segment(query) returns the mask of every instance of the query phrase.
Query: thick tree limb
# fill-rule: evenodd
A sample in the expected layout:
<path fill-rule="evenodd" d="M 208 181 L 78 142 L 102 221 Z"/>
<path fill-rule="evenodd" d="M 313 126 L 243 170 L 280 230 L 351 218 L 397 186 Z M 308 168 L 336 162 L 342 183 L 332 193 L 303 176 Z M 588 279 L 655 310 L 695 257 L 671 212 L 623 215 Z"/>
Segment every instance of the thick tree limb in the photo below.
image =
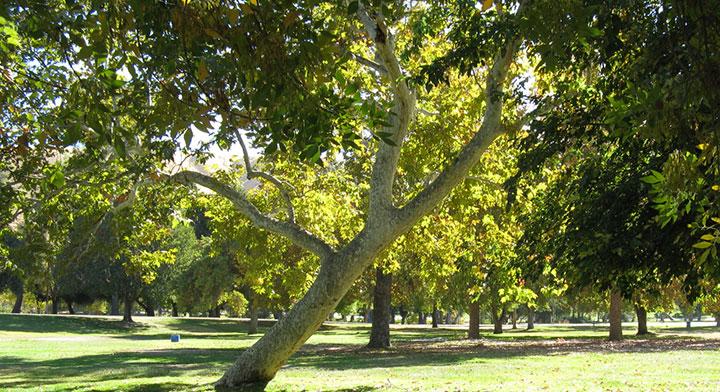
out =
<path fill-rule="evenodd" d="M 463 180 L 480 159 L 487 148 L 505 129 L 501 123 L 501 118 L 503 103 L 504 86 L 509 68 L 513 61 L 521 40 L 516 38 L 510 42 L 496 55 L 486 83 L 486 109 L 481 126 L 471 140 L 460 152 L 450 165 L 445 168 L 427 187 L 400 209 L 398 220 L 401 227 L 412 225 L 416 220 L 430 212 L 453 188 Z"/>
<path fill-rule="evenodd" d="M 322 259 L 327 259 L 335 252 L 333 248 L 321 239 L 295 224 L 274 219 L 262 213 L 247 199 L 243 193 L 212 177 L 204 174 L 192 171 L 183 171 L 167 176 L 168 180 L 187 185 L 199 185 L 209 189 L 231 201 L 239 211 L 249 219 L 256 226 L 285 237 L 295 244 L 317 255 Z"/>
<path fill-rule="evenodd" d="M 373 41 L 377 57 L 387 71 L 386 75 L 389 80 L 394 102 L 393 112 L 389 116 L 389 126 L 385 127 L 382 131 L 390 134 L 389 139 L 394 145 L 388 143 L 380 142 L 372 169 L 369 213 L 368 224 L 379 223 L 387 220 L 388 214 L 392 213 L 395 208 L 392 203 L 392 195 L 393 185 L 402 144 L 415 113 L 416 98 L 414 93 L 409 87 L 394 50 L 394 39 L 381 15 L 371 15 L 362 3 L 358 9 L 357 14 L 367 33 Z"/>

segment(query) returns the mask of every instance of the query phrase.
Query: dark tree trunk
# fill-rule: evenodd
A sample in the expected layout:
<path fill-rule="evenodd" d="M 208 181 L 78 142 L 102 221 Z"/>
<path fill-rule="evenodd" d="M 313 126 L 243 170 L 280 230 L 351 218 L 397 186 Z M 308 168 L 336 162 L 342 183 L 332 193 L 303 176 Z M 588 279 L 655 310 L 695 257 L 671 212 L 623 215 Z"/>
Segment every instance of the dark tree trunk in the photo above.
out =
<path fill-rule="evenodd" d="M 471 301 L 469 305 L 469 318 L 468 339 L 479 339 L 480 337 L 479 329 L 480 317 L 480 309 L 479 302 L 475 301 Z"/>
<path fill-rule="evenodd" d="M 447 309 L 445 315 L 445 320 L 444 324 L 448 325 L 452 323 L 452 311 L 449 309 Z"/>
<path fill-rule="evenodd" d="M 172 311 L 171 309 L 172 314 L 171 312 L 172 317 L 178 317 L 178 311 L 177 304 L 174 302 L 172 302 L 171 307 Z"/>
<path fill-rule="evenodd" d="M 399 313 L 401 317 L 401 324 L 406 324 L 408 313 L 407 309 L 406 311 L 404 307 L 404 306 L 401 305 L 399 309 Z"/>
<path fill-rule="evenodd" d="M 258 334 L 258 312 L 254 295 L 251 295 L 251 299 L 248 305 L 249 321 L 247 334 Z"/>
<path fill-rule="evenodd" d="M 54 314 L 58 314 L 59 310 L 59 299 L 53 298 L 51 301 L 51 313 Z"/>
<path fill-rule="evenodd" d="M 502 334 L 503 332 L 503 328 L 502 328 L 505 316 L 505 312 L 504 308 L 498 317 L 498 314 L 497 309 L 493 309 L 491 313 L 492 313 L 493 325 L 494 325 L 493 334 Z"/>
<path fill-rule="evenodd" d="M 427 322 L 427 316 L 424 312 L 419 310 L 418 313 L 418 324 L 423 325 L 425 325 Z"/>
<path fill-rule="evenodd" d="M 116 293 L 111 295 L 110 306 L 110 315 L 120 315 L 120 304 L 119 297 Z"/>
<path fill-rule="evenodd" d="M 702 321 L 702 305 L 698 304 L 696 308 L 697 319 L 695 320 L 699 322 Z"/>
<path fill-rule="evenodd" d="M 440 316 L 439 311 L 436 304 L 435 303 L 433 307 L 432 318 L 432 328 L 438 328 L 438 323 Z"/>
<path fill-rule="evenodd" d="M 21 313 L 24 296 L 24 290 L 22 286 L 21 285 L 20 289 L 15 292 L 16 299 L 13 307 L 12 312 L 16 314 Z"/>
<path fill-rule="evenodd" d="M 134 322 L 132 318 L 132 312 L 134 301 L 130 295 L 126 295 L 124 300 L 124 304 L 123 321 L 127 323 L 132 323 Z"/>
<path fill-rule="evenodd" d="M 66 298 L 66 302 L 69 314 L 75 314 L 75 311 L 73 307 L 73 303 L 71 300 L 67 299 Z"/>
<path fill-rule="evenodd" d="M 369 308 L 365 310 L 365 320 L 363 320 L 367 323 L 372 323 L 373 317 L 372 310 Z"/>
<path fill-rule="evenodd" d="M 512 315 L 512 329 L 517 329 L 517 310 L 513 310 Z"/>
<path fill-rule="evenodd" d="M 644 335 L 648 334 L 647 321 L 647 311 L 642 305 L 636 304 L 635 307 L 636 314 L 638 325 L 638 330 L 637 335 Z"/>
<path fill-rule="evenodd" d="M 530 330 L 534 329 L 535 313 L 534 309 L 532 308 L 528 308 L 528 316 L 527 314 L 528 320 L 527 325 L 527 329 Z"/>
<path fill-rule="evenodd" d="M 609 340 L 616 341 L 622 339 L 622 295 L 621 291 L 617 288 L 611 290 L 610 297 L 610 304 L 609 317 L 610 321 L 609 336 Z"/>
<path fill-rule="evenodd" d="M 689 329 L 691 328 L 692 318 L 692 316 L 691 315 L 686 317 L 686 328 Z"/>
<path fill-rule="evenodd" d="M 716 313 L 715 316 L 716 323 L 716 327 L 720 327 L 720 313 Z"/>
<path fill-rule="evenodd" d="M 369 342 L 367 348 L 386 348 L 390 347 L 390 330 L 389 325 L 392 314 L 391 309 L 391 298 L 392 274 L 386 274 L 380 266 L 376 270 L 376 282 L 374 290 L 373 305 L 373 319 Z"/>

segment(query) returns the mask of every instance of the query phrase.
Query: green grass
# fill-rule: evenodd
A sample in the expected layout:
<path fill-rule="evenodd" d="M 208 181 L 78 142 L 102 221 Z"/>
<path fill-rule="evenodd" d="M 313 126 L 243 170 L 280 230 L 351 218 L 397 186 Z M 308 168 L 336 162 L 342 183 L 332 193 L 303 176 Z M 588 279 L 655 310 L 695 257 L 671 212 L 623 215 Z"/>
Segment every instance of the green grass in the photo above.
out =
<path fill-rule="evenodd" d="M 676 324 L 650 326 L 655 335 L 640 340 L 633 337 L 632 324 L 626 324 L 627 339 L 621 343 L 610 343 L 605 340 L 606 329 L 598 326 L 540 326 L 534 331 L 515 330 L 494 336 L 485 328 L 483 340 L 469 341 L 464 339 L 465 331 L 460 328 L 431 329 L 417 326 L 395 326 L 392 331 L 395 347 L 385 351 L 364 350 L 369 326 L 361 324 L 333 324 L 324 326 L 288 363 L 268 386 L 268 390 L 324 390 L 347 391 L 396 390 L 636 390 L 720 390 L 720 328 L 698 327 L 688 331 Z M 244 326 L 236 319 L 206 319 L 138 318 L 138 325 L 129 327 L 112 318 L 22 315 L 1 314 L 0 319 L 0 391 L 111 390 L 134 391 L 211 390 L 211 385 L 242 349 L 252 344 L 259 336 L 242 333 Z M 181 333 L 181 343 L 170 343 L 170 333 Z"/>

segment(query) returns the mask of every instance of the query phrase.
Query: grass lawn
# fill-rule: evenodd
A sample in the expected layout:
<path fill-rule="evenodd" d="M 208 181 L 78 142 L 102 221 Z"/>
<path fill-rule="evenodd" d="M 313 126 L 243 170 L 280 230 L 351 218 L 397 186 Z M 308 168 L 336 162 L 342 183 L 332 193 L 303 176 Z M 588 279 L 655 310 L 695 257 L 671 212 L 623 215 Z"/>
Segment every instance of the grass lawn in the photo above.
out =
<path fill-rule="evenodd" d="M 499 336 L 490 334 L 487 327 L 483 340 L 464 340 L 465 330 L 458 328 L 431 329 L 418 326 L 395 326 L 392 331 L 395 347 L 386 351 L 369 351 L 362 348 L 368 339 L 368 324 L 332 324 L 324 326 L 288 363 L 268 386 L 268 390 L 324 390 L 343 391 L 414 390 L 419 391 L 494 390 L 689 390 L 720 391 L 720 329 L 709 326 L 685 330 L 680 323 L 651 324 L 652 338 L 634 339 L 632 324 L 626 324 L 627 339 L 620 343 L 607 343 L 605 327 L 558 325 L 537 327 L 535 331 L 509 330 Z M 0 391 L 108 390 L 139 391 L 208 390 L 242 348 L 247 347 L 260 336 L 246 336 L 240 321 L 228 319 L 137 318 L 137 326 L 126 327 L 116 318 L 0 314 Z M 170 333 L 180 333 L 180 343 L 168 341 Z"/>

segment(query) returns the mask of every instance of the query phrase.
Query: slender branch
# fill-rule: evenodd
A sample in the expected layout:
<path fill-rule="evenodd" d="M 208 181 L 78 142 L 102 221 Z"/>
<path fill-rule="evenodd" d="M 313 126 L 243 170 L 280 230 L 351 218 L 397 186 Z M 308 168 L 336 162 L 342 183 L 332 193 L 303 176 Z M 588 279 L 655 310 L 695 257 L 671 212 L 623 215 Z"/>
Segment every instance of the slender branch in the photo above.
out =
<path fill-rule="evenodd" d="M 372 69 L 376 71 L 382 75 L 387 75 L 388 71 L 385 66 L 376 62 L 359 55 L 348 50 L 344 51 L 357 62 L 360 64 Z"/>
<path fill-rule="evenodd" d="M 408 132 L 408 128 L 415 114 L 416 95 L 409 87 L 395 52 L 394 43 L 394 38 L 381 15 L 371 15 L 363 4 L 359 5 L 357 14 L 367 33 L 374 43 L 375 52 L 382 65 L 387 71 L 385 75 L 389 80 L 394 102 L 393 111 L 389 116 L 389 124 L 382 131 L 390 134 L 389 138 L 392 143 L 380 142 L 375 158 L 372 171 L 368 223 L 372 224 L 385 222 L 389 214 L 391 215 L 395 209 L 392 202 L 392 193 L 396 170 L 403 141 Z"/>
<path fill-rule="evenodd" d="M 246 198 L 244 193 L 238 191 L 226 184 L 208 175 L 192 171 L 182 171 L 165 177 L 169 180 L 186 185 L 199 185 L 209 189 L 231 201 L 239 211 L 249 219 L 256 226 L 285 237 L 295 244 L 317 255 L 322 259 L 326 259 L 336 251 L 321 239 L 313 234 L 290 222 L 284 222 L 270 217 L 262 213 Z"/>
<path fill-rule="evenodd" d="M 285 202 L 288 215 L 288 221 L 293 224 L 295 223 L 295 218 L 294 207 L 290 195 L 283 182 L 272 175 L 265 172 L 254 170 L 250 161 L 248 149 L 240 132 L 236 128 L 234 132 L 243 152 L 243 156 L 248 180 L 255 178 L 262 178 L 273 184 L 277 188 Z"/>

